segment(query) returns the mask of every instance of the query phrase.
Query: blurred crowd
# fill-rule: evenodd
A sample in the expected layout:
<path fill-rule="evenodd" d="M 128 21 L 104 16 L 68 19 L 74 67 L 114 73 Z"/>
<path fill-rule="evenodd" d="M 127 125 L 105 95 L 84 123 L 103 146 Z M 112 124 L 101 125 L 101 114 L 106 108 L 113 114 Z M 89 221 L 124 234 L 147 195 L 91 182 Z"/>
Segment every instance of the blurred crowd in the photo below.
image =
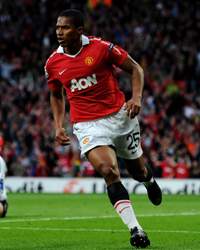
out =
<path fill-rule="evenodd" d="M 0 142 L 0 150 L 8 164 L 8 175 L 15 176 L 97 176 L 87 159 L 81 158 L 76 138 L 72 134 L 71 125 L 67 122 L 66 128 L 72 139 L 71 146 L 63 147 L 55 144 L 52 117 L 49 102 L 49 94 L 44 75 L 44 63 L 53 50 L 58 46 L 55 34 L 55 24 L 58 13 L 67 8 L 77 8 L 83 11 L 86 23 L 85 28 L 87 34 L 99 36 L 111 41 L 125 48 L 135 60 L 139 62 L 145 71 L 145 84 L 142 109 L 139 117 L 142 134 L 142 143 L 146 160 L 152 167 L 157 177 L 172 178 L 200 178 L 200 31 L 200 1 L 172 0 L 167 1 L 161 0 L 143 0 L 139 2 L 134 0 L 112 1 L 112 6 L 106 6 L 103 1 L 94 8 L 86 0 L 75 1 L 59 0 L 55 1 L 47 0 L 20 0 L 16 1 L 4 0 L 0 2 Z M 125 92 L 126 98 L 130 98 L 130 77 L 119 70 L 119 80 L 121 89 Z M 123 161 L 119 159 L 122 176 L 127 176 Z M 67 104 L 66 109 L 70 109 Z"/>

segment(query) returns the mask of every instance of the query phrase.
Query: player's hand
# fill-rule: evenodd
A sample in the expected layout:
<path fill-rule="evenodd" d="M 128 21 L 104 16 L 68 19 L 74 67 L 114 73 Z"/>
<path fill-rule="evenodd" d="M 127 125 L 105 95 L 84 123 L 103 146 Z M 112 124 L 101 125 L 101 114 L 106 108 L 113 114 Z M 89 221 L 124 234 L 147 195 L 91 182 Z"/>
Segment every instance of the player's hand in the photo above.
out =
<path fill-rule="evenodd" d="M 70 143 L 70 139 L 68 135 L 67 137 L 67 135 L 64 128 L 58 128 L 57 130 L 56 128 L 56 132 L 55 139 L 58 144 L 59 142 L 59 144 L 64 146 L 65 145 L 69 145 Z"/>
<path fill-rule="evenodd" d="M 127 114 L 129 117 L 130 118 L 134 118 L 139 113 L 141 108 L 141 104 L 140 101 L 136 102 L 135 101 L 133 98 L 128 101 L 127 102 L 125 108 L 127 112 Z"/>

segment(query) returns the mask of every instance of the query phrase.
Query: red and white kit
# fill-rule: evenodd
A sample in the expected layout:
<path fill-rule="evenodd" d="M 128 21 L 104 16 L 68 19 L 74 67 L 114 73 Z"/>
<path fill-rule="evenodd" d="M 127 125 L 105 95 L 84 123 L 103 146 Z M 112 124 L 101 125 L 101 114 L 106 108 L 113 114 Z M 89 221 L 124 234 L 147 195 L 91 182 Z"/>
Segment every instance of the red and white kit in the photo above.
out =
<path fill-rule="evenodd" d="M 100 118 L 118 111 L 124 103 L 124 95 L 119 89 L 117 81 L 113 73 L 113 64 L 118 65 L 122 64 L 127 57 L 127 52 L 109 42 L 106 42 L 98 38 L 93 37 L 89 38 L 85 36 L 82 36 L 82 47 L 76 55 L 69 55 L 64 52 L 61 46 L 51 55 L 47 61 L 45 68 L 47 73 L 48 85 L 50 89 L 56 89 L 62 86 L 65 88 L 70 105 L 70 117 L 72 123 L 76 122 L 92 120 Z"/>
<path fill-rule="evenodd" d="M 125 150 L 124 152 L 120 151 L 119 154 L 121 157 L 133 159 L 138 157 L 143 153 L 140 144 L 140 133 L 137 118 L 131 119 L 127 118 L 126 111 L 122 108 L 125 102 L 125 98 L 123 92 L 119 90 L 118 83 L 114 73 L 114 69 L 113 65 L 120 66 L 128 56 L 128 53 L 120 47 L 96 37 L 89 37 L 82 35 L 82 47 L 78 53 L 74 55 L 66 54 L 61 46 L 50 56 L 46 63 L 45 68 L 49 89 L 54 90 L 58 90 L 63 86 L 66 91 L 70 106 L 70 117 L 71 121 L 74 125 L 74 132 L 79 140 L 82 154 L 99 145 L 111 145 Z M 110 127 L 112 123 L 117 123 L 114 127 Z M 124 135 L 120 138 L 114 138 L 118 135 Z M 106 119 L 113 116 L 113 120 Z M 120 113 L 120 118 L 115 114 Z M 118 120 L 125 119 L 124 122 Z M 111 133 L 114 129 L 116 133 Z"/>

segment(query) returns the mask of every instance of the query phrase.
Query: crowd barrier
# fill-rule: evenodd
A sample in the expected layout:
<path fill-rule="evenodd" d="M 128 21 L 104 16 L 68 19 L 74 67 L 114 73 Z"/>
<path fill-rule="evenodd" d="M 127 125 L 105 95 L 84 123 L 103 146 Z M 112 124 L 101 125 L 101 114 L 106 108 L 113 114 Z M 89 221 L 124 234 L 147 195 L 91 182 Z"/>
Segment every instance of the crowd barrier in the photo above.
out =
<path fill-rule="evenodd" d="M 8 177 L 5 184 L 8 192 L 19 193 L 106 193 L 106 186 L 104 180 L 101 178 L 45 178 L 13 177 Z M 200 179 L 157 179 L 157 183 L 158 182 L 164 194 L 200 194 Z M 142 194 L 147 193 L 143 185 L 137 182 L 132 179 L 126 178 L 127 179 L 122 179 L 122 181 L 129 193 Z"/>

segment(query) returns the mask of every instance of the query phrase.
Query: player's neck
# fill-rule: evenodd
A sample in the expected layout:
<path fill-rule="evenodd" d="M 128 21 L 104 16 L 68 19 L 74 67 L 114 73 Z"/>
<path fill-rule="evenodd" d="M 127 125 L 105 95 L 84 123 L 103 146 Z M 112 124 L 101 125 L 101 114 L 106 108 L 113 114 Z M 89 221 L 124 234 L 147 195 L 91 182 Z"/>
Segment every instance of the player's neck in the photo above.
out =
<path fill-rule="evenodd" d="M 70 55 L 74 55 L 78 53 L 82 47 L 82 41 L 81 40 L 79 41 L 78 42 L 73 44 L 73 45 L 66 47 L 64 47 L 64 52 Z"/>

